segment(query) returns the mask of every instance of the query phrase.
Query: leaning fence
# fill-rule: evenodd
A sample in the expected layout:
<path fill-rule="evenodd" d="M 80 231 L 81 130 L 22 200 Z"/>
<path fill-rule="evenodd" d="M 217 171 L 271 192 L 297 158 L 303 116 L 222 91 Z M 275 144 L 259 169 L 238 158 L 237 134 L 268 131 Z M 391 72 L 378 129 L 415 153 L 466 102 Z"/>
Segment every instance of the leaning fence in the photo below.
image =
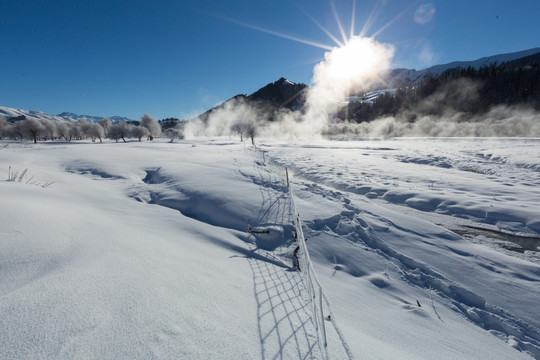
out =
<path fill-rule="evenodd" d="M 329 359 L 327 332 L 325 321 L 329 322 L 333 327 L 346 353 L 348 358 L 352 360 L 354 358 L 350 349 L 337 323 L 329 301 L 317 277 L 306 245 L 306 240 L 304 236 L 301 219 L 295 203 L 292 188 L 289 182 L 288 172 L 286 169 L 287 184 L 294 217 L 294 224 L 299 246 L 298 259 L 300 268 L 304 275 L 304 281 L 309 294 L 312 308 L 312 320 L 315 326 L 322 354 L 325 359 Z"/>

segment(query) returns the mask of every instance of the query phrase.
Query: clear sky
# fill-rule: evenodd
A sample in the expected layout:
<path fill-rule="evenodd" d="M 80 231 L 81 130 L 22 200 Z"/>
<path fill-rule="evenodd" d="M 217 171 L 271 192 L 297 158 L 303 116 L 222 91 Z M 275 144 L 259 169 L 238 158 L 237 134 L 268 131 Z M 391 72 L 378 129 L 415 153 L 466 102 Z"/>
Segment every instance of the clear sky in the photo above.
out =
<path fill-rule="evenodd" d="M 0 105 L 55 114 L 65 111 L 98 116 L 120 115 L 138 119 L 146 112 L 158 120 L 167 117 L 189 118 L 239 93 L 251 93 L 282 76 L 296 82 L 310 83 L 314 65 L 323 58 L 326 50 L 308 43 L 337 46 L 322 28 L 341 39 L 333 8 L 341 20 L 344 32 L 349 35 L 354 12 L 354 33 L 358 34 L 365 28 L 365 36 L 374 36 L 377 41 L 394 45 L 394 66 L 420 69 L 433 65 L 540 47 L 540 0 L 435 0 L 430 2 L 397 0 L 334 0 L 334 5 L 328 0 L 23 0 L 0 0 Z"/>

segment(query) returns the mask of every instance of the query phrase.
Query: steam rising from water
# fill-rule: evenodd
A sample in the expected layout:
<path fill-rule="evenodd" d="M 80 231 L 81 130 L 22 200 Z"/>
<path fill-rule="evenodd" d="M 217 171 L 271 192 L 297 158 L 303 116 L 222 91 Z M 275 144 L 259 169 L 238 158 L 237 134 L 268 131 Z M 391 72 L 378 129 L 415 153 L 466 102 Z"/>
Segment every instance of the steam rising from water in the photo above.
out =
<path fill-rule="evenodd" d="M 411 136 L 448 137 L 517 136 L 540 137 L 540 115 L 531 109 L 520 107 L 497 106 L 481 116 L 477 115 L 473 116 L 457 110 L 455 104 L 472 103 L 478 100 L 478 91 L 480 84 L 464 79 L 458 80 L 446 88 L 420 102 L 415 108 L 403 110 L 394 116 L 390 116 L 359 124 L 346 122 L 334 124 L 329 121 L 329 115 L 337 110 L 339 101 L 345 99 L 353 92 L 357 93 L 368 89 L 375 84 L 381 84 L 384 73 L 389 68 L 393 54 L 392 46 L 380 43 L 371 38 L 354 36 L 343 45 L 325 53 L 324 60 L 314 66 L 312 84 L 307 94 L 303 112 L 289 110 L 284 108 L 277 110 L 260 103 L 246 102 L 244 98 L 239 97 L 227 102 L 221 107 L 214 110 L 205 122 L 199 119 L 188 123 L 185 129 L 185 137 L 202 136 L 236 135 L 250 131 L 257 136 L 287 138 L 310 138 L 325 135 L 349 135 L 365 137 L 388 137 Z M 440 115 L 426 115 L 435 113 Z"/>
<path fill-rule="evenodd" d="M 362 137 L 493 137 L 540 137 L 540 115 L 531 108 L 517 107 L 509 107 L 502 105 L 491 108 L 489 112 L 480 116 L 471 116 L 467 114 L 458 112 L 452 113 L 442 116 L 422 115 L 413 122 L 409 122 L 403 114 L 380 118 L 370 122 L 333 124 L 326 129 L 327 135 L 352 135 Z"/>
<path fill-rule="evenodd" d="M 186 136 L 206 135 L 210 136 L 221 135 L 231 135 L 239 123 L 256 123 L 258 135 L 269 136 L 308 137 L 319 136 L 329 123 L 328 114 L 336 110 L 337 102 L 347 97 L 353 91 L 361 91 L 380 81 L 382 75 L 390 66 L 393 50 L 391 46 L 379 43 L 373 39 L 357 36 L 353 36 L 344 46 L 336 47 L 325 53 L 324 59 L 314 67 L 311 87 L 307 93 L 305 108 L 303 113 L 287 111 L 283 109 L 277 114 L 270 114 L 271 109 L 266 109 L 261 105 L 247 104 L 243 99 L 238 98 L 228 102 L 221 108 L 214 110 L 210 115 L 206 122 L 199 120 L 189 123 L 186 128 Z M 267 122 L 271 117 L 273 122 Z"/>
<path fill-rule="evenodd" d="M 473 109 L 480 100 L 479 94 L 482 84 L 478 81 L 462 78 L 451 82 L 441 89 L 420 102 L 413 108 L 403 109 L 394 116 L 388 116 L 358 124 L 346 123 L 330 125 L 325 130 L 325 134 L 345 134 L 366 137 L 400 137 L 404 136 L 457 137 L 540 137 L 540 114 L 530 107 L 500 105 L 491 107 L 487 112 L 474 115 L 461 109 Z"/>

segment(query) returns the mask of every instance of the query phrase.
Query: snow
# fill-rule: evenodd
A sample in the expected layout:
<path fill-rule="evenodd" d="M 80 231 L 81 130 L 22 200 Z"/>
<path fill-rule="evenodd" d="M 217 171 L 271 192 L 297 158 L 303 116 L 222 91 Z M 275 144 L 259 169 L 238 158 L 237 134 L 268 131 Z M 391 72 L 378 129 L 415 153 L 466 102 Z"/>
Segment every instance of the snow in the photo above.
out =
<path fill-rule="evenodd" d="M 324 358 L 311 317 L 312 310 L 303 273 L 293 270 L 291 255 L 295 248 L 292 210 L 283 170 L 288 167 L 298 212 L 304 223 L 304 231 L 316 271 L 334 309 L 336 319 L 356 358 L 378 359 L 513 359 L 540 358 L 540 319 L 538 315 L 540 262 L 537 251 L 522 249 L 506 240 L 527 238 L 538 246 L 540 227 L 536 208 L 540 198 L 540 139 L 404 139 L 294 142 L 260 140 L 257 149 L 226 138 L 169 142 L 89 143 L 24 143 L 8 141 L 0 142 L 0 167 L 6 172 L 29 173 L 20 181 L 0 181 L 0 270 L 0 354 L 6 359 L 69 358 L 206 358 L 221 359 Z M 330 328 L 328 354 L 332 359 L 346 356 Z M 246 233 L 247 226 L 270 233 Z"/>

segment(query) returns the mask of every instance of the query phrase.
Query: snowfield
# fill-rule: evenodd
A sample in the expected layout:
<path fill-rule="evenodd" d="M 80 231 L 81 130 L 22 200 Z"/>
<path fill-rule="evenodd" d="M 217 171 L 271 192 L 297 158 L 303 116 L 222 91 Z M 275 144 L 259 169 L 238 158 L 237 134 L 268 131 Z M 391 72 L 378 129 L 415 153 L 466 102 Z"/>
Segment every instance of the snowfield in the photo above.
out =
<path fill-rule="evenodd" d="M 51 142 L 34 144 L 0 141 L 0 167 L 6 175 L 0 182 L 0 353 L 3 359 L 341 359 L 348 356 L 328 320 L 328 348 L 323 345 L 314 325 L 305 272 L 295 271 L 292 254 L 295 249 L 294 213 L 285 178 L 286 166 L 313 264 L 334 311 L 335 318 L 355 359 L 540 359 L 540 215 L 540 139 L 378 139 L 297 141 L 257 140 L 257 149 L 229 138 L 208 138 L 171 143 L 164 141 L 119 143 Z"/>

